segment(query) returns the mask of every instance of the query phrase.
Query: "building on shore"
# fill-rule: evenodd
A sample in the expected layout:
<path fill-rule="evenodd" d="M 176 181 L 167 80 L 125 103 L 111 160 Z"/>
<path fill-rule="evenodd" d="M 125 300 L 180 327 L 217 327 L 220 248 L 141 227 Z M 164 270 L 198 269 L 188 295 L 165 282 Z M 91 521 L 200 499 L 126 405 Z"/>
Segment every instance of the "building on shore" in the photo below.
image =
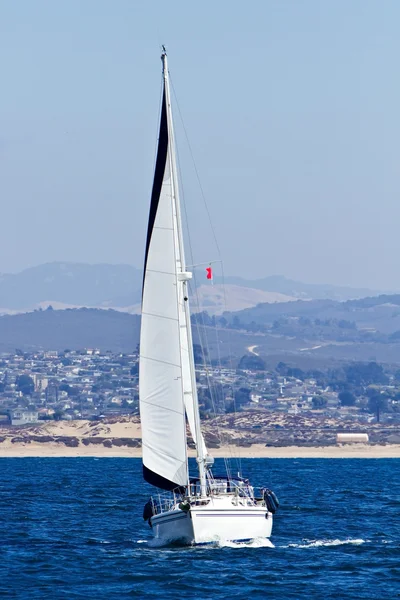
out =
<path fill-rule="evenodd" d="M 39 421 L 38 414 L 38 410 L 21 409 L 17 409 L 12 411 L 10 416 L 11 420 L 11 425 L 16 426 L 31 424 L 37 423 Z"/>

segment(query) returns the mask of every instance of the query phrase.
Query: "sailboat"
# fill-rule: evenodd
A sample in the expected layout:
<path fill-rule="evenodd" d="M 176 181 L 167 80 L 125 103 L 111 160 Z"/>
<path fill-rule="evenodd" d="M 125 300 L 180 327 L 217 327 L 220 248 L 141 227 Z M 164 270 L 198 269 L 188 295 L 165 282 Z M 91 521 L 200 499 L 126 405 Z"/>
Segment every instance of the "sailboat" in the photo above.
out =
<path fill-rule="evenodd" d="M 214 475 L 212 469 L 214 461 L 208 453 L 202 433 L 197 393 L 189 301 L 189 283 L 193 275 L 186 266 L 181 217 L 167 55 L 164 48 L 162 53 L 163 89 L 158 146 L 151 200 L 145 254 L 142 301 L 139 370 L 139 390 L 142 439 L 143 476 L 144 480 L 160 490 L 145 505 L 143 515 L 157 539 L 167 542 L 181 542 L 185 544 L 201 544 L 219 541 L 239 541 L 271 537 L 273 515 L 278 505 L 276 497 L 269 489 L 262 489 L 257 493 L 246 478 Z M 187 441 L 187 422 L 196 448 L 198 474 L 194 478 L 189 475 Z"/>

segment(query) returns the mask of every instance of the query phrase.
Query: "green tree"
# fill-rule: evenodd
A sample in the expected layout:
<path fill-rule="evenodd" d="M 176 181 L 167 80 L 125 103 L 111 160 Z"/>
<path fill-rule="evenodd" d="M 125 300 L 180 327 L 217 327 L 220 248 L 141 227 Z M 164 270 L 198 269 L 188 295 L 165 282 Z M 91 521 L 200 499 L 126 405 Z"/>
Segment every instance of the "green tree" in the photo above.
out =
<path fill-rule="evenodd" d="M 245 354 L 240 360 L 238 365 L 238 369 L 241 370 L 266 371 L 266 364 L 264 360 L 260 357 L 256 355 L 252 354 Z"/>
<path fill-rule="evenodd" d="M 384 372 L 383 367 L 375 362 L 371 362 L 369 363 L 357 363 L 349 365 L 345 370 L 347 381 L 352 384 L 358 386 L 367 386 L 373 384 L 384 384 L 388 383 L 388 378 Z"/>
<path fill-rule="evenodd" d="M 314 396 L 312 399 L 313 410 L 314 409 L 319 409 L 325 407 L 327 404 L 327 399 L 322 396 Z"/>
<path fill-rule="evenodd" d="M 250 396 L 251 390 L 248 388 L 242 387 L 237 390 L 236 390 L 234 394 L 236 407 L 238 408 L 241 406 L 250 402 Z"/>
<path fill-rule="evenodd" d="M 302 369 L 295 367 L 291 368 L 291 367 L 287 369 L 287 374 L 289 377 L 293 377 L 300 380 L 304 380 L 306 377 L 306 375 Z"/>
<path fill-rule="evenodd" d="M 222 316 L 222 317 L 219 318 L 218 321 L 219 326 L 223 328 L 226 328 L 228 324 L 228 322 L 226 318 Z"/>
<path fill-rule="evenodd" d="M 342 406 L 354 406 L 356 403 L 356 398 L 352 392 L 344 390 L 339 393 L 338 397 Z"/>
<path fill-rule="evenodd" d="M 281 362 L 278 363 L 275 370 L 276 370 L 279 375 L 284 376 L 287 374 L 288 368 L 287 364 L 281 361 Z"/>
<path fill-rule="evenodd" d="M 58 421 L 62 420 L 64 413 L 62 410 L 56 410 L 53 415 L 54 420 Z"/>
<path fill-rule="evenodd" d="M 215 327 L 216 323 L 216 321 L 215 316 L 211 316 L 206 312 L 208 311 L 201 311 L 203 312 L 196 313 L 192 315 L 192 325 L 198 325 L 202 326 Z"/>
<path fill-rule="evenodd" d="M 200 365 L 204 364 L 204 360 L 206 359 L 206 351 L 200 344 L 194 343 L 193 345 L 193 349 L 194 359 L 195 363 Z"/>
<path fill-rule="evenodd" d="M 70 384 L 65 383 L 61 383 L 58 389 L 61 391 L 63 391 L 67 392 L 68 396 L 73 397 L 75 397 L 80 394 L 78 388 L 68 385 Z"/>
<path fill-rule="evenodd" d="M 380 423 L 380 416 L 382 412 L 386 412 L 388 409 L 388 397 L 386 393 L 381 391 L 377 388 L 371 386 L 371 387 L 367 389 L 368 403 L 368 411 L 376 415 L 377 422 Z"/>
<path fill-rule="evenodd" d="M 225 408 L 224 403 L 225 395 L 223 386 L 219 383 L 214 383 L 211 388 L 207 388 L 199 387 L 198 393 L 199 403 L 203 406 L 205 411 L 211 411 L 215 413 L 223 412 Z"/>
<path fill-rule="evenodd" d="M 22 392 L 25 395 L 30 395 L 33 393 L 34 389 L 34 382 L 32 378 L 28 375 L 21 375 L 16 378 L 16 382 L 17 390 Z"/>
<path fill-rule="evenodd" d="M 232 323 L 232 327 L 238 329 L 242 326 L 239 318 L 236 314 L 233 318 Z"/>

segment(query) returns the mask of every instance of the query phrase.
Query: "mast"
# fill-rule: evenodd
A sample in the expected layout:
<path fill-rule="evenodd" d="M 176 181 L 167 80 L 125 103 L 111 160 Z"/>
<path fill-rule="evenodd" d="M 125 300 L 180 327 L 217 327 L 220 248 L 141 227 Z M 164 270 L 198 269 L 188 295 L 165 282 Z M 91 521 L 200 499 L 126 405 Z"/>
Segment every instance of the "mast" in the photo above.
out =
<path fill-rule="evenodd" d="M 183 294 L 184 322 L 181 326 L 185 327 L 187 337 L 189 358 L 190 374 L 196 441 L 196 445 L 197 461 L 199 472 L 201 491 L 201 497 L 206 496 L 206 471 L 204 449 L 202 439 L 195 370 L 191 324 L 190 311 L 188 295 L 188 282 L 192 277 L 192 273 L 186 270 L 181 214 L 180 210 L 179 191 L 175 150 L 175 144 L 172 115 L 167 56 L 164 45 L 161 57 L 163 67 L 164 87 L 166 100 L 167 116 L 170 149 L 169 156 L 172 179 L 172 199 L 176 222 L 176 230 L 180 259 L 176 261 L 177 277 L 177 281 L 182 283 Z"/>

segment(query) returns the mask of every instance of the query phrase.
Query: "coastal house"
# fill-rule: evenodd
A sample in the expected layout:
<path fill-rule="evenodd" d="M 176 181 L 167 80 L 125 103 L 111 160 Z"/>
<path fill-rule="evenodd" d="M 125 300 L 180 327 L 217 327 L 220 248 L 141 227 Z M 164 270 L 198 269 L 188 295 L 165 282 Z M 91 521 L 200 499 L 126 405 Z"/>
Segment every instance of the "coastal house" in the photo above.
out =
<path fill-rule="evenodd" d="M 36 423 L 39 421 L 38 414 L 38 410 L 22 409 L 18 409 L 11 411 L 10 416 L 12 426 L 18 426 Z"/>

